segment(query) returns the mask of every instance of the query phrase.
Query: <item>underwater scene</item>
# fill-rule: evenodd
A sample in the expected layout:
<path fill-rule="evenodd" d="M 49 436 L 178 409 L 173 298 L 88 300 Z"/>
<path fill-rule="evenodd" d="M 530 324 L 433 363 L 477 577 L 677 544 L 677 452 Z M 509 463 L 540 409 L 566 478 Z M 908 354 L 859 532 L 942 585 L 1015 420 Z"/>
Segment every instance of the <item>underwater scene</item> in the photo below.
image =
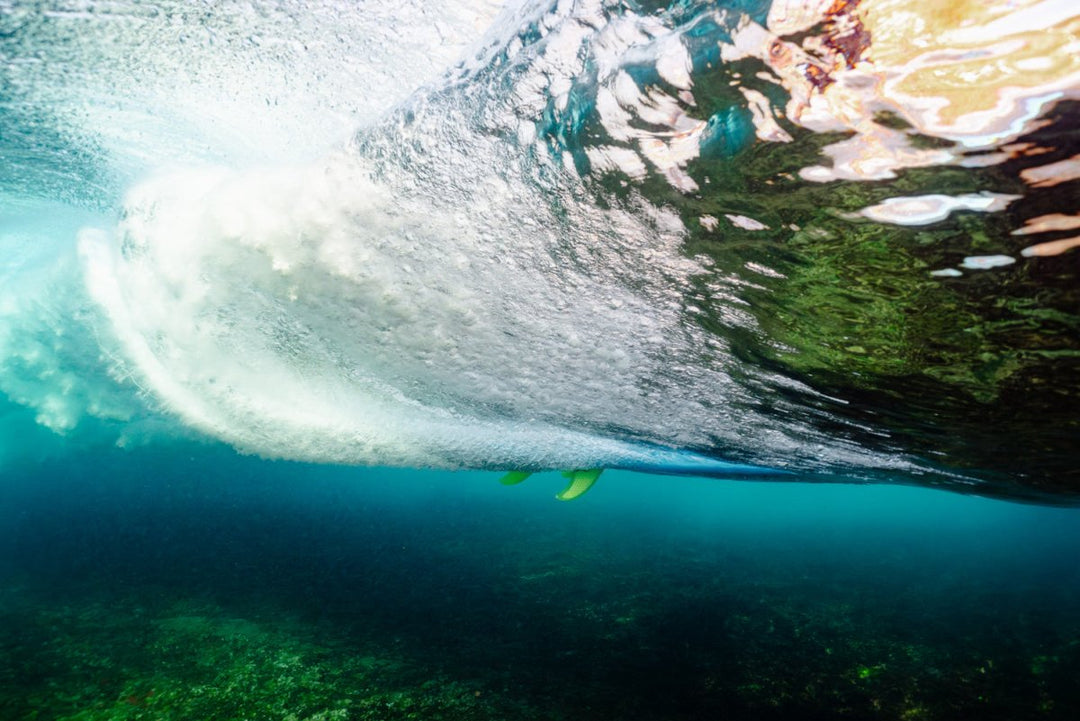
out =
<path fill-rule="evenodd" d="M 1080 719 L 1080 9 L 1074 0 L 259 0 L 0 0 L 0 721 L 196 721 L 854 719 Z"/>

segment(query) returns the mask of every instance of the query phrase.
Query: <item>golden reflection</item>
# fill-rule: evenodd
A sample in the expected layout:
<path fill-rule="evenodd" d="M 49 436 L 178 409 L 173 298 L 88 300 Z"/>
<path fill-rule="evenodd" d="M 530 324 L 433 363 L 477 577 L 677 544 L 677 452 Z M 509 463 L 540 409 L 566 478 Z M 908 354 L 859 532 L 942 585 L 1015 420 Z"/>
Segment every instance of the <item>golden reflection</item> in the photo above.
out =
<path fill-rule="evenodd" d="M 1058 255 L 1072 249 L 1080 246 L 1080 237 L 1073 237 L 1054 241 L 1050 241 L 1033 245 L 1022 250 L 1021 254 L 1026 257 L 1045 257 Z"/>
<path fill-rule="evenodd" d="M 1003 3 L 980 0 L 951 0 L 947 3 L 900 0 L 864 0 L 856 11 L 873 40 L 869 56 L 881 83 L 881 95 L 923 134 L 954 139 L 969 147 L 986 147 L 1018 136 L 1048 103 L 1067 96 L 1075 97 L 1080 83 L 1080 5 L 1073 0 L 1012 0 Z"/>
<path fill-rule="evenodd" d="M 1040 188 L 1052 187 L 1064 182 L 1080 178 L 1080 154 L 1069 159 L 1023 170 L 1020 175 L 1023 180 L 1033 187 Z"/>
<path fill-rule="evenodd" d="M 736 31 L 732 46 L 724 48 L 726 58 L 759 57 L 791 94 L 785 113 L 791 121 L 818 132 L 853 131 L 853 137 L 824 149 L 833 167 L 815 166 L 804 169 L 802 176 L 811 181 L 888 179 L 899 169 L 943 164 L 988 165 L 1015 157 L 1013 151 L 965 158 L 966 152 L 995 149 L 1040 126 L 1040 117 L 1054 102 L 1080 97 L 1080 4 L 1073 0 L 957 0 L 913 3 L 908 0 L 776 0 L 764 28 L 748 21 Z M 924 149 L 911 143 L 913 133 L 953 141 L 954 148 Z M 884 126 L 878 119 L 888 113 L 912 126 L 904 131 Z M 1051 179 L 1057 171 L 1077 172 L 1059 164 L 1047 169 Z M 769 136 L 759 125 L 759 138 Z M 754 118 L 769 116 L 759 111 Z"/>
<path fill-rule="evenodd" d="M 1012 235 L 1026 235 L 1045 232 L 1064 231 L 1080 228 L 1080 215 L 1066 215 L 1059 213 L 1053 213 L 1026 220 L 1024 227 L 1012 231 Z"/>

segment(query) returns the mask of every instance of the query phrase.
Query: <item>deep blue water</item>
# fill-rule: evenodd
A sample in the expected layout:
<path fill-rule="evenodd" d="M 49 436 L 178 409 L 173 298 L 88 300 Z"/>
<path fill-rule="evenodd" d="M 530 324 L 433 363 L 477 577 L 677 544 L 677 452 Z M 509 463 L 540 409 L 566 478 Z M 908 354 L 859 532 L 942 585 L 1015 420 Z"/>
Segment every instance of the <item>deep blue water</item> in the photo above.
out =
<path fill-rule="evenodd" d="M 331 708 L 350 709 L 343 718 L 639 718 L 1073 718 L 1080 704 L 1074 679 L 1080 659 L 1080 537 L 1075 510 L 989 500 L 922 488 L 719 481 L 610 472 L 587 496 L 567 504 L 552 499 L 565 481 L 555 474 L 538 474 L 517 487 L 500 486 L 497 474 L 324 467 L 237 457 L 228 449 L 195 446 L 99 454 L 44 463 L 33 475 L 7 477 L 0 497 L 2 700 L 5 718 L 192 718 L 201 694 L 217 694 L 218 718 L 313 718 Z M 271 664 L 285 651 L 329 665 L 339 656 L 389 658 L 371 680 L 353 676 L 323 681 L 333 692 Z M 174 617 L 243 626 L 230 635 L 210 625 L 184 647 L 152 645 L 155 630 Z M 174 668 L 169 653 L 196 669 L 216 657 L 207 692 Z M 225 695 L 234 670 L 221 655 L 253 674 L 244 693 Z M 267 691 L 266 685 L 289 674 L 289 694 Z M 80 636 L 96 644 L 92 662 L 79 655 Z M 403 715 L 381 706 L 394 691 Z"/>

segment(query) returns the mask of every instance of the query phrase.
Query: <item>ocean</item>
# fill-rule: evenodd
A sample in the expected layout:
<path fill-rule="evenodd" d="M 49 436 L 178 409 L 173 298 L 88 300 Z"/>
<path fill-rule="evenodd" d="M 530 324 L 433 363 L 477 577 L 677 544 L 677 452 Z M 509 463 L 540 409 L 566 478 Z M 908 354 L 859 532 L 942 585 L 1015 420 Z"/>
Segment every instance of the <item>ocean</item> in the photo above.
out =
<path fill-rule="evenodd" d="M 1080 13 L 1066 0 L 919 4 L 888 0 L 551 0 L 155 2 L 0 0 L 0 721 L 195 721 L 855 719 L 1072 719 L 1080 717 L 1080 265 L 1080 52 Z"/>

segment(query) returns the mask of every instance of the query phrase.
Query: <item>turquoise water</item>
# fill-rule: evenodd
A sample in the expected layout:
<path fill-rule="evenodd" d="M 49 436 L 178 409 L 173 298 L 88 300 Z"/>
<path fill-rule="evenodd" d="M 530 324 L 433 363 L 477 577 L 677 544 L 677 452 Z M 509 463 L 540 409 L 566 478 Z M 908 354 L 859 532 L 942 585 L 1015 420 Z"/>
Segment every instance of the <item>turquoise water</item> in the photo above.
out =
<path fill-rule="evenodd" d="M 893 0 L 612 2 L 308 0 L 215 5 L 0 0 L 0 720 L 682 719 L 1072 719 L 1079 715 L 1080 380 L 1080 69 L 1077 10 L 1060 0 L 910 6 Z"/>

